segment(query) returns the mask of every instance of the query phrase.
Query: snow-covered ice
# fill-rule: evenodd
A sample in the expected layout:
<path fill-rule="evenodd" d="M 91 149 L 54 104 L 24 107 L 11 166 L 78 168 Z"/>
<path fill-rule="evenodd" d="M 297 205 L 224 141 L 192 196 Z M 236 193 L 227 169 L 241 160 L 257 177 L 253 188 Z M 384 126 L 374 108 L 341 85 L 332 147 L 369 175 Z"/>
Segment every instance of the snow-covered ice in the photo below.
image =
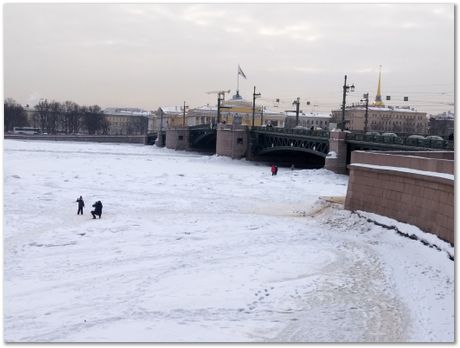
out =
<path fill-rule="evenodd" d="M 346 211 L 329 196 L 344 197 L 348 178 L 325 170 L 293 170 L 281 168 L 277 176 L 271 176 L 269 167 L 247 161 L 175 151 L 140 145 L 18 141 L 4 140 L 4 340 L 11 342 L 454 342 L 454 264 L 442 246 L 440 251 L 372 223 L 365 216 Z M 90 216 L 91 204 L 100 199 L 104 205 L 102 218 L 94 220 Z M 77 199 L 81 194 L 85 201 L 84 215 L 77 216 Z"/>

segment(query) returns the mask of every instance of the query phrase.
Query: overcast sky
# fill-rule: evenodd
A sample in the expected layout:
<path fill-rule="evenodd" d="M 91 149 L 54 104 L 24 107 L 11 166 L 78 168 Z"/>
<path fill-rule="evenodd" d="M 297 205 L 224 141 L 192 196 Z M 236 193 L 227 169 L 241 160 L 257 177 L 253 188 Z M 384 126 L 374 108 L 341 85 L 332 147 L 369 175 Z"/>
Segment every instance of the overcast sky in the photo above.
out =
<path fill-rule="evenodd" d="M 454 4 L 169 4 L 52 4 L 4 4 L 4 94 L 23 104 L 35 105 L 41 97 L 59 101 L 72 100 L 82 105 L 97 104 L 103 107 L 139 107 L 153 111 L 161 105 L 180 105 L 185 101 L 192 107 L 216 103 L 216 96 L 205 92 L 222 89 L 236 90 L 238 63 L 247 76 L 246 80 L 240 77 L 240 93 L 245 99 L 252 100 L 253 85 L 262 95 L 260 102 L 272 107 L 276 98 L 281 98 L 281 108 L 288 109 L 295 98 L 300 96 L 303 110 L 331 111 L 341 104 L 344 75 L 348 74 L 348 82 L 356 85 L 356 91 L 348 95 L 347 102 L 359 101 L 363 93 L 369 92 L 371 100 L 375 98 L 379 68 L 382 64 L 382 94 L 392 96 L 391 105 L 410 105 L 428 113 L 453 110 L 454 94 Z M 403 96 L 409 96 L 409 103 L 403 103 Z"/>

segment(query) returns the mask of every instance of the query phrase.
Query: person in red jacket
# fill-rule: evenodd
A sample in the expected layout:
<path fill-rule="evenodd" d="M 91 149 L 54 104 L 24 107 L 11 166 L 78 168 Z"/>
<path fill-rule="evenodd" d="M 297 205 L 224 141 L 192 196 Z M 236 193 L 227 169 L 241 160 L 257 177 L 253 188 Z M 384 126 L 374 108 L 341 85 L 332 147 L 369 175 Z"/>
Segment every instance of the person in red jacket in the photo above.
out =
<path fill-rule="evenodd" d="M 278 168 L 277 167 L 275 164 L 272 164 L 271 169 L 272 176 L 275 175 L 277 175 Z"/>

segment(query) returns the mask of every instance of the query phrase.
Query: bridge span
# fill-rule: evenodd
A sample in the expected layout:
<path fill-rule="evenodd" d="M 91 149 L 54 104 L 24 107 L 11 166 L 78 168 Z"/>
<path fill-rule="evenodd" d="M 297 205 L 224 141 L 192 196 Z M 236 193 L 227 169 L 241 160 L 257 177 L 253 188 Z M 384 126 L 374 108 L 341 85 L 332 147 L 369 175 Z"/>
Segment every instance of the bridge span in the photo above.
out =
<path fill-rule="evenodd" d="M 339 173 L 346 173 L 352 150 L 406 151 L 453 151 L 453 142 L 442 140 L 416 139 L 393 136 L 369 135 L 337 131 L 328 131 L 304 129 L 290 129 L 274 127 L 254 127 L 220 124 L 218 126 L 200 125 L 189 127 L 166 129 L 164 133 L 165 138 L 163 142 L 168 148 L 180 150 L 205 150 L 229 157 L 281 163 L 281 165 L 300 164 L 300 167 L 325 167 Z"/>

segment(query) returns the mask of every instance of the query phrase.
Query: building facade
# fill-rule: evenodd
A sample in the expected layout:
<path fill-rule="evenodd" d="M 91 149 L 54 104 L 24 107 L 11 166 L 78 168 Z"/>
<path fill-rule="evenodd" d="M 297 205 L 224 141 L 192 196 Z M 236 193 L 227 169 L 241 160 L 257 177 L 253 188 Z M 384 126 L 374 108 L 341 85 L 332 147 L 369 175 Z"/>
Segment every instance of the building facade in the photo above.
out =
<path fill-rule="evenodd" d="M 303 127 L 316 130 L 320 129 L 325 130 L 329 129 L 329 126 L 331 122 L 332 117 L 330 114 L 314 112 L 307 113 L 299 112 L 299 118 L 298 125 L 296 125 L 296 113 L 291 111 L 287 111 L 286 114 L 285 128 L 293 128 L 297 126 Z"/>
<path fill-rule="evenodd" d="M 446 112 L 436 115 L 430 115 L 429 122 L 429 135 L 436 135 L 453 139 L 454 131 L 454 123 L 455 117 L 454 113 L 450 112 Z"/>
<path fill-rule="evenodd" d="M 140 135 L 147 134 L 149 118 L 151 117 L 151 112 L 136 108 L 107 108 L 102 111 L 105 117 L 109 124 L 109 135 Z"/>
<path fill-rule="evenodd" d="M 229 124 L 252 126 L 253 120 L 253 108 L 252 103 L 241 98 L 236 98 L 235 97 L 227 101 L 223 101 L 220 110 L 220 123 Z M 203 124 L 212 125 L 217 125 L 217 106 L 207 105 L 192 109 L 187 112 L 187 125 L 191 126 Z M 256 104 L 254 115 L 254 126 L 269 125 L 276 127 L 284 127 L 285 117 L 285 113 L 262 106 Z"/>
<path fill-rule="evenodd" d="M 417 111 L 414 109 L 409 108 L 385 107 L 373 107 L 368 107 L 367 118 L 367 127 L 366 131 L 379 132 L 390 132 L 404 134 L 415 134 L 426 135 L 428 132 L 428 121 L 426 113 Z M 364 132 L 366 120 L 366 108 L 363 106 L 353 106 L 345 108 L 345 128 L 351 131 L 358 132 Z M 333 122 L 340 124 L 342 116 L 342 110 L 332 110 L 332 116 Z"/>
<path fill-rule="evenodd" d="M 160 106 L 157 110 L 152 116 L 152 131 L 157 131 L 161 129 L 175 128 L 179 127 L 183 127 L 184 123 L 184 115 L 183 106 Z M 187 125 L 187 109 L 186 112 L 186 121 L 185 125 Z"/>

